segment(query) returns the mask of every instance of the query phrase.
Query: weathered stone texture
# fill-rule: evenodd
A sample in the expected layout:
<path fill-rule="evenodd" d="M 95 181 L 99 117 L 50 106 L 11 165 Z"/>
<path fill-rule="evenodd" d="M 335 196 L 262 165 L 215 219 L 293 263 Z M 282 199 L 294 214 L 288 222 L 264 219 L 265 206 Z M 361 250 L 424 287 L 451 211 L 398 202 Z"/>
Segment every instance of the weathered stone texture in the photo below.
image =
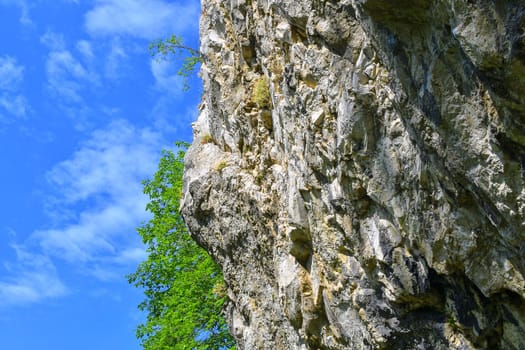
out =
<path fill-rule="evenodd" d="M 187 155 L 183 214 L 192 234 L 222 265 L 229 292 L 228 319 L 240 349 L 525 349 L 525 5 L 524 1 L 396 0 L 286 1 L 268 0 L 203 0 L 201 22 L 204 93 L 199 118 L 194 126 L 195 140 Z M 263 103 L 254 86 L 266 83 L 272 101 Z"/>

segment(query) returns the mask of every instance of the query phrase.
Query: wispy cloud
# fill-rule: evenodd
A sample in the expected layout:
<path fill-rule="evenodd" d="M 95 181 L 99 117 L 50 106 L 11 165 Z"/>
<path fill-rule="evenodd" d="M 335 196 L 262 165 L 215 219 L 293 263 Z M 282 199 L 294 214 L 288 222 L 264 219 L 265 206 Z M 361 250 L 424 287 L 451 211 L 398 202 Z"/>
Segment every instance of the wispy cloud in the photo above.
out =
<path fill-rule="evenodd" d="M 104 128 L 94 131 L 71 158 L 58 164 L 48 172 L 47 177 L 54 193 L 49 199 L 49 206 L 60 220 L 56 220 L 52 228 L 34 231 L 23 243 L 10 245 L 16 254 L 16 259 L 3 265 L 4 273 L 0 275 L 0 307 L 30 304 L 66 295 L 69 289 L 59 276 L 56 266 L 71 269 L 76 273 L 90 276 L 100 281 L 112 281 L 122 279 L 125 274 L 133 271 L 137 263 L 145 259 L 147 254 L 135 230 L 136 226 L 150 217 L 145 208 L 148 199 L 142 192 L 142 180 L 154 174 L 162 145 L 162 135 L 146 128 L 138 128 L 124 120 L 116 120 Z M 11 239 L 15 240 L 16 236 L 11 235 Z"/>
<path fill-rule="evenodd" d="M 69 211 L 73 208 L 79 208 L 74 216 L 68 215 L 63 223 L 56 228 L 38 231 L 33 234 L 32 240 L 38 243 L 46 254 L 64 259 L 71 263 L 82 265 L 87 270 L 91 270 L 94 275 L 102 276 L 100 266 L 105 266 L 106 271 L 116 266 L 135 263 L 144 257 L 143 249 L 135 232 L 136 225 L 149 217 L 144 209 L 148 199 L 142 194 L 141 180 L 151 176 L 155 170 L 161 143 L 160 135 L 147 129 L 139 129 L 122 120 L 111 123 L 108 128 L 93 132 L 90 139 L 69 159 L 55 166 L 48 174 L 49 181 L 53 184 L 59 195 L 54 198 L 54 208 L 59 214 L 62 210 Z"/>
<path fill-rule="evenodd" d="M 86 129 L 89 124 L 88 119 L 90 114 L 92 114 L 92 106 L 87 101 L 86 94 L 101 84 L 100 76 L 92 65 L 90 57 L 93 53 L 90 43 L 82 40 L 77 42 L 75 52 L 68 49 L 63 35 L 54 32 L 48 31 L 40 38 L 41 43 L 49 49 L 45 64 L 48 90 L 55 100 L 58 107 L 67 115 L 75 121 L 76 128 L 80 130 Z"/>
<path fill-rule="evenodd" d="M 97 80 L 97 76 L 88 71 L 76 58 L 74 58 L 70 51 L 63 50 L 61 51 L 53 51 L 49 53 L 46 68 L 49 86 L 59 97 L 65 99 L 70 102 L 77 103 L 84 102 L 79 91 L 83 88 L 83 84 L 87 82 L 95 83 Z"/>
<path fill-rule="evenodd" d="M 105 60 L 105 66 L 104 68 L 105 76 L 111 80 L 115 80 L 119 78 L 124 70 L 125 62 L 128 57 L 128 55 L 124 46 L 119 38 L 112 38 L 110 45 L 109 53 Z"/>
<path fill-rule="evenodd" d="M 182 125 L 189 125 L 197 118 L 198 105 L 187 106 L 185 109 L 180 109 L 181 99 L 188 98 L 188 94 L 194 94 L 199 92 L 197 83 L 191 83 L 190 91 L 184 91 L 184 78 L 177 73 L 178 67 L 171 62 L 166 60 L 151 59 L 150 64 L 150 70 L 154 80 L 154 84 L 152 87 L 157 97 L 156 101 L 151 112 L 151 116 L 154 121 L 156 127 L 167 132 L 174 132 Z M 172 122 L 176 119 L 177 123 Z"/>
<path fill-rule="evenodd" d="M 51 50 L 54 51 L 58 51 L 65 50 L 65 43 L 63 35 L 48 30 L 47 32 L 43 34 L 40 38 L 40 42 Z"/>
<path fill-rule="evenodd" d="M 8 277 L 0 280 L 0 306 L 7 306 L 27 304 L 38 302 L 44 299 L 60 297 L 67 294 L 68 290 L 60 279 L 56 270 L 55 266 L 47 256 L 31 253 L 21 246 L 13 245 L 12 247 L 16 253 L 16 260 L 14 263 L 4 264 Z"/>
<path fill-rule="evenodd" d="M 165 60 L 151 59 L 150 66 L 151 72 L 155 80 L 155 88 L 160 92 L 166 94 L 170 94 L 181 95 L 183 89 L 184 83 L 183 77 L 177 74 L 177 67 L 172 62 Z"/>
<path fill-rule="evenodd" d="M 29 105 L 26 98 L 22 95 L 10 96 L 7 94 L 3 94 L 0 98 L 0 107 L 2 107 L 8 112 L 13 115 L 20 117 L 26 116 L 28 109 Z"/>
<path fill-rule="evenodd" d="M 50 48 L 46 63 L 46 71 L 50 90 L 58 96 L 63 102 L 79 104 L 83 103 L 81 91 L 86 83 L 96 84 L 98 81 L 98 75 L 91 71 L 80 62 L 70 51 L 66 49 L 63 37 L 57 33 L 48 32 L 41 38 L 41 42 Z M 90 52 L 88 47 L 85 43 L 80 45 L 83 54 Z"/>
<path fill-rule="evenodd" d="M 94 57 L 92 46 L 90 42 L 86 40 L 81 40 L 77 42 L 76 47 L 76 48 L 86 60 L 92 60 Z"/>
<path fill-rule="evenodd" d="M 3 109 L 11 115 L 18 117 L 22 117 L 26 116 L 28 111 L 30 108 L 27 99 L 20 92 L 22 83 L 24 78 L 24 68 L 22 65 L 18 64 L 15 58 L 8 56 L 0 56 L 0 109 Z"/>
<path fill-rule="evenodd" d="M 190 28 L 194 29 L 197 25 L 194 19 L 198 16 L 199 6 L 199 1 L 188 1 L 183 4 L 180 2 L 171 2 L 159 0 L 97 0 L 94 8 L 87 13 L 85 19 L 85 23 L 87 31 L 94 35 L 126 35 L 148 39 L 154 39 L 174 33 L 181 33 L 185 32 Z"/>
<path fill-rule="evenodd" d="M 6 91 L 14 91 L 18 90 L 19 86 L 23 79 L 24 73 L 24 67 L 18 64 L 14 58 L 9 56 L 0 57 L 0 89 Z"/>
<path fill-rule="evenodd" d="M 0 0 L 0 5 L 14 5 L 20 8 L 21 12 L 20 21 L 21 24 L 28 25 L 32 24 L 32 20 L 30 19 L 29 12 L 29 4 L 27 0 Z"/>

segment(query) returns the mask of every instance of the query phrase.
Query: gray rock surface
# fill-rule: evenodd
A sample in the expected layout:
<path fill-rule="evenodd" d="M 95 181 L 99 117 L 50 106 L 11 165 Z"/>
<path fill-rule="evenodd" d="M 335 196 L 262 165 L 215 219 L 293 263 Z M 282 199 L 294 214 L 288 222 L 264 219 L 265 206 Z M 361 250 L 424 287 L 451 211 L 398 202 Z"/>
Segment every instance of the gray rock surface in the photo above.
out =
<path fill-rule="evenodd" d="M 205 88 L 193 144 L 187 154 L 183 214 L 192 235 L 222 265 L 230 299 L 226 311 L 231 329 L 240 349 L 525 349 L 525 3 L 521 0 L 436 0 L 344 0 L 338 1 L 202 0 L 201 28 L 202 76 Z"/>

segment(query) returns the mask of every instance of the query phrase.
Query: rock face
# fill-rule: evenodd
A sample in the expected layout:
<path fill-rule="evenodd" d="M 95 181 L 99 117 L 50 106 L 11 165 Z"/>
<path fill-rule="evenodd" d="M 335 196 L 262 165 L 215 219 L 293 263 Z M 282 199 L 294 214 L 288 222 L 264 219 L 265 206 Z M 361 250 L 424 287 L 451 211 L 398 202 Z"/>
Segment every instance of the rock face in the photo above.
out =
<path fill-rule="evenodd" d="M 193 237 L 210 252 L 223 268 L 229 295 L 227 318 L 240 349 L 525 349 L 525 3 L 521 0 L 333 0 L 203 0 L 201 25 L 204 92 L 199 118 L 194 126 L 195 140 L 187 154 L 183 214 Z"/>

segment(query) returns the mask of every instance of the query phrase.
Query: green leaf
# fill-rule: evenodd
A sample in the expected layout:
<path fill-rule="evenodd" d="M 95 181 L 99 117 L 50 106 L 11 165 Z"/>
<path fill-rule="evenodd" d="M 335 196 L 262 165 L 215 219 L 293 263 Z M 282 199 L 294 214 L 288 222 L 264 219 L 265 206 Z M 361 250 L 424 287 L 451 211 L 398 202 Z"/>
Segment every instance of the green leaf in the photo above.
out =
<path fill-rule="evenodd" d="M 167 59 L 176 55 L 184 55 L 183 62 L 180 69 L 176 73 L 183 78 L 183 84 L 184 82 L 183 90 L 185 91 L 189 90 L 188 79 L 195 71 L 198 64 L 202 62 L 202 58 L 201 54 L 198 50 L 183 44 L 182 38 L 174 35 L 166 39 L 160 39 L 150 43 L 149 48 L 151 55 L 160 59 Z"/>
<path fill-rule="evenodd" d="M 146 322 L 137 327 L 136 334 L 145 350 L 182 349 L 233 349 L 235 344 L 222 313 L 222 309 L 226 298 L 223 277 L 220 269 L 207 253 L 192 240 L 179 213 L 182 190 L 182 183 L 184 150 L 188 147 L 187 143 L 178 142 L 179 152 L 163 151 L 158 170 L 151 179 L 144 181 L 144 192 L 150 199 L 147 208 L 154 216 L 136 230 L 147 247 L 148 259 L 139 265 L 136 272 L 128 276 L 129 283 L 143 289 L 146 298 L 138 307 L 147 313 Z"/>

